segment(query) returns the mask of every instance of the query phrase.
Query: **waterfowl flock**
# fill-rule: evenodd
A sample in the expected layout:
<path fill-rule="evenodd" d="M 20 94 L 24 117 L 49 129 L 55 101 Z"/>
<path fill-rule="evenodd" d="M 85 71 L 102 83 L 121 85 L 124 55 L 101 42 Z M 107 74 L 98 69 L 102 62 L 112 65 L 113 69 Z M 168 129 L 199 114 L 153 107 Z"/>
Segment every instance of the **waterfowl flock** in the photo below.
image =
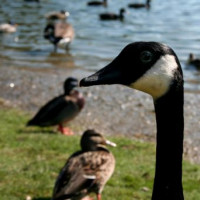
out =
<path fill-rule="evenodd" d="M 87 103 L 79 87 L 87 87 L 97 85 L 107 85 L 118 84 L 147 93 L 152 96 L 154 106 L 157 132 L 156 141 L 156 153 L 155 176 L 153 182 L 152 200 L 184 200 L 182 180 L 182 170 L 184 127 L 183 104 L 184 106 L 184 82 L 182 69 L 178 58 L 173 49 L 164 43 L 154 42 L 139 41 L 128 44 L 112 61 L 92 75 L 84 78 L 80 81 L 75 77 L 68 77 L 64 82 L 64 93 L 54 98 L 41 107 L 32 119 L 27 122 L 26 126 L 37 126 L 41 127 L 58 126 L 57 130 L 63 134 L 69 136 L 75 133 L 65 126 L 76 117 L 77 117 Z M 80 144 L 81 149 L 70 156 L 61 170 L 56 180 L 53 191 L 52 200 L 64 200 L 69 199 L 73 200 L 90 199 L 90 193 L 95 193 L 97 200 L 102 200 L 101 195 L 106 184 L 114 172 L 115 166 L 115 159 L 112 153 L 108 150 L 107 146 L 117 146 L 113 142 L 106 140 L 103 134 L 98 133 L 94 130 L 87 129 L 81 136 Z M 59 47 L 66 50 L 75 38 L 75 32 L 73 24 L 68 23 L 69 12 L 64 10 L 52 11 L 45 14 L 46 22 L 44 26 L 43 37 L 54 45 L 55 53 Z M 123 21 L 125 18 L 124 14 L 127 10 L 119 7 L 119 14 L 110 12 L 98 13 L 99 19 L 108 21 L 115 20 Z M 5 33 L 13 33 L 17 31 L 17 24 L 9 22 L 0 25 L 0 32 Z M 131 3 L 126 6 L 135 9 L 144 8 L 151 8 L 151 0 L 147 0 L 143 3 Z M 108 7 L 108 0 L 92 1 L 85 3 L 89 7 Z M 200 59 L 195 59 L 191 52 L 188 60 L 188 64 L 193 65 L 200 70 Z M 101 109 L 100 106 L 96 109 Z"/>

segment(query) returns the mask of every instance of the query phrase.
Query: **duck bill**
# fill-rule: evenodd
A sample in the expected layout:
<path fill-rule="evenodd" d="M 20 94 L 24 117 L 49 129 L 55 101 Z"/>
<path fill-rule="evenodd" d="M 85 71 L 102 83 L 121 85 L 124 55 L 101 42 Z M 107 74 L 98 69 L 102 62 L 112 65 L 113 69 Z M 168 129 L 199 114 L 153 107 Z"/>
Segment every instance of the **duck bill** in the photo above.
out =
<path fill-rule="evenodd" d="M 111 63 L 105 67 L 98 71 L 94 74 L 81 80 L 80 82 L 80 86 L 82 87 L 86 87 L 96 85 L 104 85 L 109 84 L 107 85 L 114 84 L 120 84 L 121 77 L 121 73 L 118 67 L 112 62 L 113 63 Z"/>
<path fill-rule="evenodd" d="M 106 145 L 113 146 L 111 147 L 116 147 L 117 146 L 116 143 L 112 142 L 108 140 L 106 140 Z"/>

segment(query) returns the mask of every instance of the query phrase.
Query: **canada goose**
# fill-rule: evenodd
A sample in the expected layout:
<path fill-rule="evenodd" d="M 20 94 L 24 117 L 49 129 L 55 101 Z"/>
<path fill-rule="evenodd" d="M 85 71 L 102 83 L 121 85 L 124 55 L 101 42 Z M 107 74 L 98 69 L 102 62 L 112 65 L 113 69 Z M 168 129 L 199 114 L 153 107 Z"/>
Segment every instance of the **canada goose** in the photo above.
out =
<path fill-rule="evenodd" d="M 62 169 L 57 179 L 54 187 L 52 200 L 62 200 L 66 199 L 75 200 L 79 200 L 81 199 L 90 193 L 96 193 L 97 197 L 97 200 L 101 200 L 101 194 L 103 190 L 104 186 L 114 172 L 115 164 L 115 159 L 111 152 L 106 148 L 106 145 L 115 146 L 117 145 L 105 139 L 102 135 L 98 133 L 93 130 L 88 130 L 83 133 L 80 144 L 81 146 L 81 150 L 71 155 Z"/>
<path fill-rule="evenodd" d="M 150 4 L 151 0 L 146 0 L 146 1 L 145 5 L 144 3 L 134 3 L 128 4 L 128 7 L 137 9 L 138 8 L 146 8 L 144 7 L 149 8 L 150 8 Z"/>
<path fill-rule="evenodd" d="M 17 27 L 19 25 L 10 21 L 8 23 L 4 23 L 0 24 L 0 33 L 12 33 L 17 31 Z"/>
<path fill-rule="evenodd" d="M 67 49 L 69 45 L 74 38 L 75 35 L 74 30 L 72 25 L 68 23 L 63 21 L 58 21 L 60 22 L 49 22 L 45 28 L 44 31 L 44 38 L 50 41 L 54 46 L 54 50 L 55 52 L 57 51 L 57 47 L 59 47 L 63 49 Z"/>
<path fill-rule="evenodd" d="M 184 128 L 183 103 L 184 101 L 183 92 L 183 76 L 181 67 L 178 59 L 174 51 L 169 47 L 163 44 L 155 42 L 137 42 L 127 45 L 113 61 L 105 67 L 94 74 L 81 80 L 80 86 L 87 86 L 107 84 L 122 84 L 138 90 L 140 90 L 149 94 L 153 97 L 157 124 L 157 138 L 156 161 L 156 167 L 152 200 L 183 200 L 182 175 L 183 132 Z"/>
<path fill-rule="evenodd" d="M 74 89 L 78 84 L 78 80 L 72 77 L 70 77 L 65 80 L 64 85 L 64 94 L 57 97 L 53 99 L 43 106 L 38 112 L 27 124 L 27 126 L 39 126 L 43 127 L 50 126 L 59 125 L 59 126 L 58 130 L 63 134 L 68 135 L 72 135 L 73 133 L 70 129 L 62 127 L 67 123 L 77 116 L 84 106 L 85 101 L 84 98 L 81 93 Z"/>
<path fill-rule="evenodd" d="M 107 6 L 107 0 L 102 0 L 104 1 L 92 1 L 87 3 L 88 6 L 99 6 L 104 5 L 102 6 Z"/>
<path fill-rule="evenodd" d="M 45 15 L 45 18 L 49 20 L 64 20 L 70 15 L 69 12 L 62 10 L 61 11 L 57 12 L 59 11 L 54 11 L 50 12 Z"/>
<path fill-rule="evenodd" d="M 99 15 L 100 19 L 103 20 L 119 20 L 117 19 L 122 20 L 124 19 L 124 15 L 125 9 L 121 8 L 123 9 L 120 9 L 119 14 L 120 15 L 118 15 L 114 13 L 103 13 Z"/>
<path fill-rule="evenodd" d="M 188 63 L 189 65 L 193 65 L 194 66 L 198 69 L 200 69 L 200 59 L 195 58 L 194 54 L 192 53 L 189 54 Z"/>

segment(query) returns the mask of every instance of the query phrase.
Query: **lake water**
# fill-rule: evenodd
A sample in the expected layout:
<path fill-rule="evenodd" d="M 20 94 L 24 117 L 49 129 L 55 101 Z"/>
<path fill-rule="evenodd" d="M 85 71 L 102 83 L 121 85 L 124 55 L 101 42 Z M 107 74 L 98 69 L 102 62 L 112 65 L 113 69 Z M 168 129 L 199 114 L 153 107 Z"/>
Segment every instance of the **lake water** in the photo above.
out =
<path fill-rule="evenodd" d="M 145 41 L 156 41 L 166 43 L 174 49 L 180 59 L 184 72 L 186 82 L 185 87 L 188 92 L 200 92 L 200 80 L 199 73 L 193 68 L 189 69 L 185 64 L 188 58 L 188 54 L 192 52 L 198 57 L 200 53 L 200 4 L 198 0 L 192 0 L 188 1 L 182 0 L 170 0 L 166 1 L 160 0 L 152 0 L 151 10 L 141 9 L 135 10 L 127 7 L 128 3 L 134 2 L 131 0 L 108 0 L 108 7 L 88 7 L 85 0 L 43 0 L 39 3 L 24 2 L 23 0 L 0 0 L 4 2 L 0 5 L 0 22 L 5 22 L 10 19 L 19 24 L 17 33 L 11 34 L 0 34 L 0 53 L 1 65 L 20 67 L 25 67 L 31 70 L 37 68 L 66 68 L 73 65 L 83 72 L 94 71 L 102 67 L 113 59 L 125 45 L 131 42 L 144 40 Z M 43 38 L 43 32 L 46 22 L 44 17 L 45 13 L 55 10 L 59 10 L 64 9 L 70 12 L 68 20 L 75 27 L 76 35 L 68 53 L 63 50 L 59 50 L 57 54 L 53 53 L 53 45 Z M 98 14 L 105 11 L 118 12 L 120 8 L 126 8 L 125 18 L 124 22 L 116 21 L 103 22 L 99 20 Z"/>

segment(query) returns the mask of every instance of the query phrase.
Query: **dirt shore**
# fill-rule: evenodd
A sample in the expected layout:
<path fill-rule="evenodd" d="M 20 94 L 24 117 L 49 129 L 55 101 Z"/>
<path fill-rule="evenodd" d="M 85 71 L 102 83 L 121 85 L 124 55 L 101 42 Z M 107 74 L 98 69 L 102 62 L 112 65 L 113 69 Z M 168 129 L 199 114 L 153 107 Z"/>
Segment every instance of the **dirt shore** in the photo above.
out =
<path fill-rule="evenodd" d="M 141 140 L 155 141 L 156 129 L 154 109 L 152 99 L 149 95 L 118 85 L 111 86 L 98 86 L 87 88 L 79 88 L 83 93 L 86 99 L 86 103 L 85 107 L 81 113 L 70 125 L 78 135 L 86 129 L 91 128 L 108 135 L 127 135 L 127 137 L 137 138 Z M 6 105 L 19 108 L 31 113 L 33 115 L 44 103 L 63 92 L 63 81 L 69 76 L 74 76 L 80 79 L 88 75 L 88 72 L 84 72 L 78 68 L 63 69 L 31 69 L 8 67 L 0 66 L 0 97 Z M 185 92 L 185 143 L 184 148 L 185 156 L 192 162 L 196 162 L 200 163 L 200 103 L 200 94 L 189 93 Z"/>

